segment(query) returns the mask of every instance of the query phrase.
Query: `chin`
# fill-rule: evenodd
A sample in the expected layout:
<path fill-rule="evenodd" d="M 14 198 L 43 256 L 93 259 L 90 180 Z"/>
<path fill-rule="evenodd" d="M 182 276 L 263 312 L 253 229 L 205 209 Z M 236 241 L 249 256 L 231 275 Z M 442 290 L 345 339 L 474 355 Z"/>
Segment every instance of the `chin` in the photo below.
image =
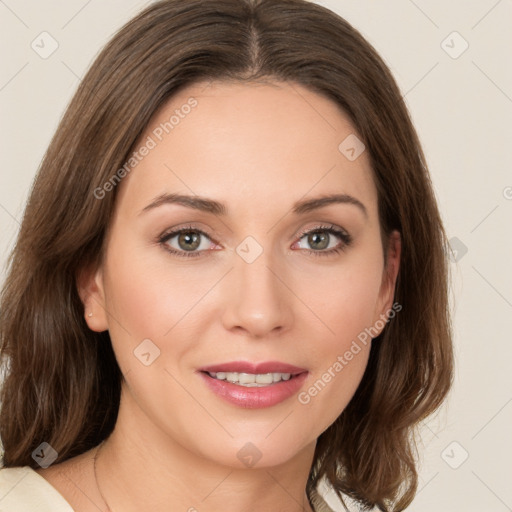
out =
<path fill-rule="evenodd" d="M 213 437 L 210 444 L 196 447 L 201 455 L 213 463 L 223 465 L 235 469 L 259 469 L 275 467 L 282 465 L 297 457 L 304 456 L 310 449 L 312 454 L 317 440 L 300 442 L 301 432 L 290 433 L 288 429 L 285 436 L 274 433 L 262 435 L 247 435 L 231 438 L 226 434 L 225 440 L 220 440 Z"/>

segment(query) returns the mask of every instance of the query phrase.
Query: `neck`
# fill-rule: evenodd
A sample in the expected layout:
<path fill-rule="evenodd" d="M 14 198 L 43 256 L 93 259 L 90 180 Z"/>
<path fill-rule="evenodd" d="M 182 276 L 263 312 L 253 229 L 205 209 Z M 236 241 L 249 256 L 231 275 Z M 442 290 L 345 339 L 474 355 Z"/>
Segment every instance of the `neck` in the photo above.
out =
<path fill-rule="evenodd" d="M 123 390 L 116 427 L 110 437 L 104 442 L 97 463 L 97 479 L 103 495 L 112 512 L 122 510 L 126 512 L 145 510 L 156 512 L 179 510 L 190 512 L 216 511 L 231 512 L 246 510 L 253 512 L 276 510 L 284 512 L 313 512 L 306 497 L 305 489 L 314 454 L 314 444 L 308 446 L 288 461 L 277 466 L 242 468 L 217 463 L 191 451 L 153 424 L 143 412 L 123 386 Z"/>

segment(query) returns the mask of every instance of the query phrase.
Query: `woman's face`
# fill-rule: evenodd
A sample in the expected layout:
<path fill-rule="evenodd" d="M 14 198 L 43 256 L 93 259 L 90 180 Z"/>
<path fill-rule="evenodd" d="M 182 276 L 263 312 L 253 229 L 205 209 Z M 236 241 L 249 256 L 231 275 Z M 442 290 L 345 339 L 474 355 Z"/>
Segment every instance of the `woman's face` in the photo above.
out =
<path fill-rule="evenodd" d="M 131 170 L 122 180 L 102 265 L 81 291 L 91 316 L 86 318 L 92 330 L 109 330 L 115 354 L 125 378 L 120 418 L 130 418 L 132 430 L 167 442 L 212 461 L 235 467 L 257 463 L 261 467 L 281 464 L 302 453 L 311 453 L 317 437 L 340 415 L 355 392 L 365 370 L 372 340 L 383 328 L 385 316 L 391 307 L 400 251 L 399 238 L 393 238 L 386 273 L 377 208 L 377 195 L 367 154 L 347 117 L 329 100 L 293 83 L 241 84 L 215 82 L 197 84 L 183 90 L 158 112 L 138 143 Z M 316 201 L 336 195 L 337 201 Z"/>

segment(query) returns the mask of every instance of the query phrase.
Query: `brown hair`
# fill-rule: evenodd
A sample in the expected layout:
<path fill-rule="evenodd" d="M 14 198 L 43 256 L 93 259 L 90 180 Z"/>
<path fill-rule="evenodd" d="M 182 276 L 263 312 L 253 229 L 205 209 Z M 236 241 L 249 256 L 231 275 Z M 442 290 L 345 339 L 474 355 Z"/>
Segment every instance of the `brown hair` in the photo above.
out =
<path fill-rule="evenodd" d="M 180 89 L 195 82 L 214 79 L 249 81 L 266 79 L 298 83 L 334 101 L 347 113 L 369 153 L 377 189 L 381 231 L 387 236 L 394 228 L 402 234 L 402 257 L 394 298 L 404 308 L 373 343 L 367 369 L 355 396 L 337 420 L 319 437 L 307 487 L 310 501 L 321 478 L 325 476 L 339 495 L 351 497 L 365 507 L 402 511 L 412 500 L 418 485 L 413 434 L 418 423 L 438 408 L 450 388 L 452 377 L 452 354 L 448 291 L 447 242 L 421 146 L 398 88 L 385 64 L 366 40 L 343 19 L 327 9 L 305 0 L 168 0 L 153 4 L 122 28 L 95 60 L 67 109 L 37 174 L 12 255 L 0 305 L 0 349 L 6 375 L 1 395 L 0 436 L 4 445 L 3 466 L 37 465 L 30 454 L 44 440 L 59 453 L 59 463 L 97 445 L 111 433 L 117 418 L 122 376 L 113 353 L 108 332 L 98 333 L 88 330 L 76 283 L 80 270 L 101 264 L 106 231 L 114 208 L 117 188 L 98 201 L 94 192 L 122 167 L 154 113 Z"/>

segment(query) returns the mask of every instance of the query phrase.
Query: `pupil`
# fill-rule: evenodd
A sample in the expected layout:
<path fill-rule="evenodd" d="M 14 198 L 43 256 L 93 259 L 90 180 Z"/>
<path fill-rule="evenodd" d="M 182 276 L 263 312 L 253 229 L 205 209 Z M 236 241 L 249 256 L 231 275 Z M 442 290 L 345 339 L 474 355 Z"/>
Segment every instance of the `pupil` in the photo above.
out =
<path fill-rule="evenodd" d="M 314 233 L 310 234 L 309 239 L 308 241 L 313 248 L 320 249 L 325 249 L 328 245 L 328 241 L 329 237 L 325 234 L 321 234 L 317 232 L 318 233 Z"/>
<path fill-rule="evenodd" d="M 181 248 L 188 251 L 196 249 L 199 245 L 199 236 L 197 233 L 189 232 L 184 232 L 179 235 L 178 243 L 179 243 Z M 188 247 L 187 244 L 191 244 Z"/>

